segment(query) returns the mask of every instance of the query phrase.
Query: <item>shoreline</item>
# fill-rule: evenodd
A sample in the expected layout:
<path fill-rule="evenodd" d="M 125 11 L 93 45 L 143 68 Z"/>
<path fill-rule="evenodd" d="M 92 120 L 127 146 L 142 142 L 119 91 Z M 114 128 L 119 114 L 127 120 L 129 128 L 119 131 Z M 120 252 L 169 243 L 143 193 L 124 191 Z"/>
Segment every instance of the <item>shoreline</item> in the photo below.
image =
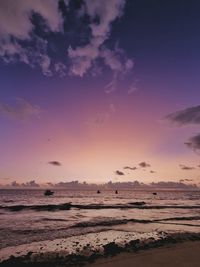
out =
<path fill-rule="evenodd" d="M 95 249 L 89 245 L 85 243 L 82 249 L 76 250 L 76 253 L 72 252 L 67 254 L 65 250 L 59 252 L 59 250 L 43 251 L 39 253 L 34 253 L 31 249 L 27 250 L 25 254 L 20 256 L 20 255 L 17 251 L 15 255 L 10 255 L 10 257 L 0 262 L 0 266 L 3 267 L 39 267 L 76 266 L 85 265 L 89 267 L 97 266 L 103 262 L 109 267 L 111 263 L 124 255 L 138 255 L 149 252 L 151 256 L 153 250 L 158 250 L 162 249 L 167 252 L 169 250 L 169 246 L 175 245 L 178 246 L 182 244 L 197 242 L 200 244 L 200 233 L 175 233 L 171 234 L 163 233 L 159 236 L 155 237 L 150 236 L 142 239 L 131 239 L 121 245 L 117 242 L 108 242 L 103 245 L 102 246 L 99 251 Z M 132 258 L 127 264 L 131 264 Z M 152 265 L 146 265 L 149 267 Z M 121 266 L 119 265 L 113 265 L 116 266 Z M 195 255 L 195 260 L 197 257 Z M 189 267 L 190 265 L 185 265 Z M 193 267 L 197 265 L 190 266 Z M 187 248 L 184 249 L 187 251 Z M 138 260 L 141 261 L 141 258 Z M 64 243 L 62 243 L 62 247 Z M 67 247 L 63 248 L 66 249 Z"/>
<path fill-rule="evenodd" d="M 200 241 L 184 241 L 183 243 L 171 244 L 166 245 L 161 247 L 152 248 L 148 250 L 141 250 L 137 252 L 133 253 L 123 252 L 111 258 L 107 259 L 98 259 L 93 263 L 86 264 L 85 267 L 125 267 L 123 266 L 130 267 L 134 266 L 141 267 L 146 267 L 144 266 L 153 267 L 199 267 L 200 255 Z"/>

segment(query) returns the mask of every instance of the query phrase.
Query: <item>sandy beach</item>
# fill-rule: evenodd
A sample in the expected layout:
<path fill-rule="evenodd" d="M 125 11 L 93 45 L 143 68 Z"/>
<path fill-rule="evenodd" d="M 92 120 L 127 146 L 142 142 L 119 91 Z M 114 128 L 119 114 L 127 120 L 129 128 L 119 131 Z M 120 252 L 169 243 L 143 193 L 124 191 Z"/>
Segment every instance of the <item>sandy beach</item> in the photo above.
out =
<path fill-rule="evenodd" d="M 101 259 L 98 260 L 94 263 L 86 265 L 86 267 L 96 267 L 100 266 L 107 267 L 130 267 L 134 266 L 141 267 L 161 267 L 159 266 L 166 267 L 200 267 L 200 241 L 194 241 L 192 242 L 186 242 L 174 245 L 171 245 L 159 248 L 155 248 L 145 251 L 141 251 L 134 253 L 121 253 L 113 258 Z"/>

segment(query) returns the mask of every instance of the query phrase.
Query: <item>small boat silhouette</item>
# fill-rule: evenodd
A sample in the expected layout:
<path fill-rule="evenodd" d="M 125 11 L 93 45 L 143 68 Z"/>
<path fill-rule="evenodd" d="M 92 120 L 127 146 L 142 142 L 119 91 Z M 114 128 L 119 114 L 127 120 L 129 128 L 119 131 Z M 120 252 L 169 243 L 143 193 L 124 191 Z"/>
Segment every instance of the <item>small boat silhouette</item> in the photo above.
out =
<path fill-rule="evenodd" d="M 115 194 L 118 194 L 118 190 L 117 191 L 116 189 Z"/>
<path fill-rule="evenodd" d="M 154 195 L 157 195 L 157 193 L 155 192 L 151 193 Z"/>
<path fill-rule="evenodd" d="M 46 190 L 44 193 L 45 196 L 50 196 L 54 194 L 54 192 L 50 190 Z"/>
<path fill-rule="evenodd" d="M 97 194 L 100 194 L 101 193 L 99 189 L 97 192 Z"/>

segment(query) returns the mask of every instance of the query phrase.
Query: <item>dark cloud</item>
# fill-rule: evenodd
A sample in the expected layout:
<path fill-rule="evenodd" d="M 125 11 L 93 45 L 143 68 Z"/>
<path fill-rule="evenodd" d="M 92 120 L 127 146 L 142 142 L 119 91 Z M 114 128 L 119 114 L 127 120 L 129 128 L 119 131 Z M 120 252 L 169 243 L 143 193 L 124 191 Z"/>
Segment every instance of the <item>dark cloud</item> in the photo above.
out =
<path fill-rule="evenodd" d="M 151 165 L 143 161 L 144 162 L 139 163 L 138 165 L 143 168 L 151 167 Z"/>
<path fill-rule="evenodd" d="M 200 148 L 200 134 L 198 134 L 194 136 L 190 138 L 189 138 L 187 142 L 185 142 L 185 146 L 186 145 L 190 148 L 194 150 L 199 150 Z"/>
<path fill-rule="evenodd" d="M 200 122 L 200 106 L 195 106 L 193 107 L 188 108 L 178 111 L 177 111 L 166 116 L 166 117 L 168 120 L 181 126 L 181 125 L 192 124 L 199 124 Z"/>
<path fill-rule="evenodd" d="M 121 171 L 118 170 L 114 172 L 116 173 L 114 174 L 119 175 L 123 175 L 125 174 Z"/>
<path fill-rule="evenodd" d="M 183 165 L 185 164 L 181 164 L 179 165 L 182 170 L 191 170 L 196 169 L 194 167 Z"/>
<path fill-rule="evenodd" d="M 62 164 L 58 161 L 52 161 L 48 162 L 48 163 L 54 166 L 61 166 Z"/>
<path fill-rule="evenodd" d="M 16 102 L 14 105 L 2 103 L 0 103 L 0 115 L 15 119 L 17 120 L 26 121 L 33 117 L 37 117 L 40 115 L 41 111 L 40 107 L 36 105 L 33 105 L 24 99 L 20 98 L 16 98 Z"/>
<path fill-rule="evenodd" d="M 190 124 L 200 124 L 200 105 L 198 106 L 196 106 L 184 109 L 170 114 L 166 116 L 167 119 L 172 122 L 175 123 L 180 126 Z M 185 143 L 185 145 L 194 150 L 199 150 L 200 148 L 200 134 L 197 134 L 197 135 L 190 137 Z"/>
<path fill-rule="evenodd" d="M 124 169 L 131 170 L 136 170 L 138 168 L 136 167 L 125 166 Z"/>

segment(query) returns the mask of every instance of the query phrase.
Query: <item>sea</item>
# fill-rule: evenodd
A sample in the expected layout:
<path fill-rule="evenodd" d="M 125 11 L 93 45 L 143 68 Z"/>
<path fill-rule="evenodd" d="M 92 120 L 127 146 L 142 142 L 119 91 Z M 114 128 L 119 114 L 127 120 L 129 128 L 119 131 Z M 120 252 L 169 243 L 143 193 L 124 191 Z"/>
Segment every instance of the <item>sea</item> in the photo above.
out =
<path fill-rule="evenodd" d="M 70 254 L 74 250 L 79 251 L 88 244 L 88 239 L 91 246 L 100 247 L 111 242 L 123 243 L 133 239 L 156 238 L 171 233 L 200 233 L 200 191 L 190 191 L 160 190 L 155 192 L 151 191 L 127 190 L 119 191 L 117 195 L 114 191 L 109 190 L 101 191 L 98 195 L 96 191 L 83 191 L 64 189 L 54 189 L 54 195 L 45 197 L 43 189 L 0 189 L 0 262 L 6 259 L 12 255 L 22 254 L 31 250 L 37 252 L 43 248 L 43 251 L 64 250 L 63 243 Z"/>

